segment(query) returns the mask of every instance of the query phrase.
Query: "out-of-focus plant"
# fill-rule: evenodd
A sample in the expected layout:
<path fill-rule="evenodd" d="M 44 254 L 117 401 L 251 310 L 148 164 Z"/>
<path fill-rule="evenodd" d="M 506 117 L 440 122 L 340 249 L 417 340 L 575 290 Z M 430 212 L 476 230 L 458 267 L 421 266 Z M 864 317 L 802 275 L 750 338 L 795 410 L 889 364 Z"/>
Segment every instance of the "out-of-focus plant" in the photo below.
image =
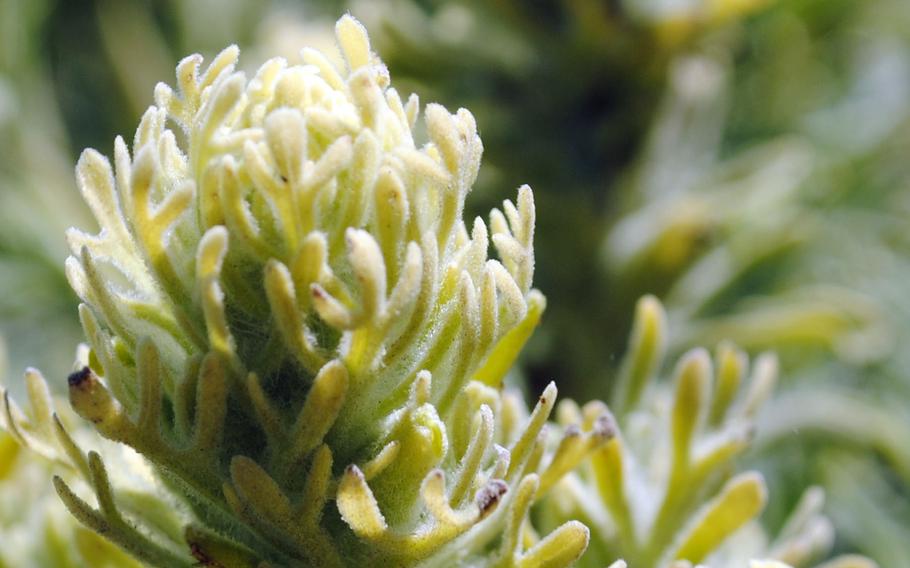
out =
<path fill-rule="evenodd" d="M 777 360 L 770 353 L 759 356 L 750 368 L 746 354 L 727 342 L 720 345 L 713 360 L 703 348 L 690 351 L 677 362 L 671 385 L 655 381 L 661 370 L 669 338 L 664 310 L 653 296 L 639 300 L 632 335 L 611 400 L 612 415 L 618 426 L 618 435 L 593 452 L 587 466 L 565 477 L 538 508 L 541 527 L 568 517 L 583 519 L 592 529 L 592 542 L 580 566 L 602 566 L 620 556 L 632 566 L 681 566 L 680 562 L 720 567 L 744 566 L 753 558 L 773 558 L 799 568 L 828 554 L 834 539 L 830 521 L 820 514 L 824 498 L 820 488 L 809 489 L 776 539 L 770 540 L 755 521 L 765 506 L 767 491 L 762 475 L 754 471 L 736 473 L 735 462 L 749 447 L 754 435 L 755 417 L 772 393 L 777 381 Z M 557 408 L 558 421 L 568 430 L 590 421 L 606 411 L 602 402 L 591 402 L 581 408 L 568 399 Z M 864 567 L 875 565 L 867 559 L 844 556 L 833 565 Z"/>
<path fill-rule="evenodd" d="M 0 385 L 0 543 L 0 567 L 33 566 L 37 568 L 76 568 L 87 565 L 103 567 L 131 568 L 140 566 L 99 534 L 83 527 L 68 513 L 48 482 L 55 471 L 70 483 L 79 484 L 79 478 L 72 463 L 61 449 L 60 442 L 69 440 L 62 427 L 63 421 L 71 427 L 79 420 L 62 405 L 54 401 L 45 381 L 38 371 L 29 368 L 24 378 L 30 404 L 30 415 L 21 411 L 12 401 L 7 391 Z M 5 351 L 0 348 L 0 378 L 5 374 Z M 52 415 L 56 406 L 61 412 L 61 416 Z M 112 443 L 110 450 L 116 451 Z"/>
<path fill-rule="evenodd" d="M 529 187 L 490 216 L 490 229 L 478 218 L 469 232 L 461 219 L 464 200 L 477 175 L 482 148 L 471 113 L 429 105 L 424 114 L 430 142 L 418 147 L 411 133 L 420 113 L 416 96 L 402 102 L 359 23 L 346 16 L 335 27 L 345 66 L 339 69 L 318 51 L 304 50 L 305 66 L 290 66 L 282 59 L 268 60 L 250 81 L 234 69 L 239 50 L 227 48 L 202 71 L 200 56 L 186 57 L 177 68 L 178 90 L 160 83 L 136 133 L 132 152 L 117 138 L 113 165 L 92 149 L 84 152 L 77 167 L 77 181 L 102 230 L 97 235 L 71 230 L 67 276 L 84 303 L 79 314 L 92 349 L 83 351 L 69 383 L 71 405 L 105 437 L 130 446 L 146 459 L 149 491 L 165 493 L 142 511 L 111 482 L 108 471 L 120 469 L 94 451 L 85 456 L 38 397 L 35 429 L 50 432 L 97 497 L 97 508 L 84 501 L 64 479 L 55 478 L 56 491 L 76 518 L 141 560 L 154 565 L 179 566 L 199 562 L 236 565 L 337 565 L 383 558 L 392 563 L 448 566 L 457 563 L 527 566 L 570 564 L 585 549 L 589 531 L 577 521 L 566 523 L 538 542 L 523 537 L 529 505 L 612 432 L 596 426 L 580 435 L 584 446 L 546 452 L 541 431 L 555 402 L 556 388 L 549 385 L 526 420 L 496 389 L 544 311 L 543 295 L 532 289 L 534 205 Z M 7 427 L 14 431 L 27 422 L 10 409 Z M 181 147 L 168 119 L 183 127 Z M 491 240 L 501 260 L 486 258 Z"/>

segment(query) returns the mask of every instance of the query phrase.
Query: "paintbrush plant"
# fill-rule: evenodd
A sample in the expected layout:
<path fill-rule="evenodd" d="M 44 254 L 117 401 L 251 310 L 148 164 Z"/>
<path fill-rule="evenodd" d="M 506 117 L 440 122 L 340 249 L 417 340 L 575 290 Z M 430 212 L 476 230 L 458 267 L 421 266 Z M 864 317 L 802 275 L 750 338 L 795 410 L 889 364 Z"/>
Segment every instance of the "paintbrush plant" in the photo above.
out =
<path fill-rule="evenodd" d="M 62 453 L 94 491 L 99 506 L 91 506 L 61 476 L 54 479 L 57 492 L 76 518 L 146 563 L 158 566 L 325 566 L 384 561 L 396 565 L 564 566 L 585 549 L 589 531 L 578 522 L 568 522 L 538 541 L 524 537 L 527 508 L 590 450 L 607 441 L 612 432 L 600 421 L 553 452 L 545 452 L 543 428 L 557 395 L 554 385 L 547 387 L 529 416 L 498 387 L 542 314 L 545 298 L 532 288 L 534 203 L 529 187 L 491 214 L 489 227 L 478 218 L 469 229 L 462 220 L 463 203 L 478 173 L 482 148 L 472 114 L 429 104 L 422 115 L 429 142 L 420 145 L 412 134 L 420 114 L 416 95 L 402 101 L 358 22 L 346 15 L 335 26 L 343 69 L 319 52 L 304 49 L 302 66 L 271 59 L 249 80 L 234 69 L 239 50 L 227 48 L 203 70 L 200 56 L 186 57 L 177 68 L 177 89 L 158 84 L 154 105 L 142 117 L 131 150 L 120 137 L 115 141 L 113 165 L 95 150 L 85 150 L 77 166 L 77 183 L 101 227 L 98 235 L 71 229 L 67 276 L 82 301 L 79 314 L 89 343 L 69 381 L 70 404 L 104 437 L 132 448 L 142 456 L 153 506 L 139 507 L 134 493 L 122 492 L 100 452 L 83 453 L 39 397 L 34 430 Z M 27 431 L 29 422 L 6 398 L 8 428 Z M 499 260 L 487 258 L 491 240 Z"/>

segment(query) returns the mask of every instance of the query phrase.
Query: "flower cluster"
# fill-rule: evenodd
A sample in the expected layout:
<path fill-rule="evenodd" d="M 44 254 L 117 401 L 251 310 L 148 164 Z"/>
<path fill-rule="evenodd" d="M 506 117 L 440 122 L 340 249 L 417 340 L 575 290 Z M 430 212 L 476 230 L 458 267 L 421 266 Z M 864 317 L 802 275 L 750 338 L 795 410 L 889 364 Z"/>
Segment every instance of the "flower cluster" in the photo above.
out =
<path fill-rule="evenodd" d="M 113 166 L 95 150 L 84 151 L 77 167 L 77 181 L 102 230 L 96 235 L 72 229 L 67 275 L 83 302 L 79 314 L 91 348 L 69 382 L 71 406 L 106 438 L 134 447 L 153 467 L 153 475 L 182 505 L 182 535 L 124 518 L 101 456 L 72 449 L 97 495 L 99 508 L 91 507 L 59 479 L 55 485 L 76 517 L 149 564 L 177 566 L 199 561 L 245 565 L 338 565 L 383 557 L 396 564 L 446 565 L 475 557 L 506 565 L 567 565 L 583 552 L 589 531 L 577 522 L 568 522 L 537 543 L 525 537 L 525 516 L 533 501 L 612 433 L 601 420 L 545 455 L 542 431 L 557 393 L 551 384 L 528 417 L 498 391 L 503 377 L 543 313 L 544 297 L 532 288 L 534 205 L 530 189 L 522 186 L 516 199 L 468 228 L 462 220 L 463 203 L 477 175 L 482 147 L 472 115 L 430 104 L 423 113 L 429 143 L 419 145 L 412 134 L 420 113 L 415 95 L 403 102 L 359 23 L 347 15 L 335 28 L 345 67 L 341 70 L 319 51 L 303 50 L 303 66 L 270 59 L 250 81 L 234 69 L 239 50 L 228 47 L 202 71 L 200 56 L 186 57 L 177 68 L 178 89 L 158 85 L 155 104 L 142 117 L 131 152 L 122 138 L 115 141 Z M 491 240 L 499 260 L 487 258 Z"/>

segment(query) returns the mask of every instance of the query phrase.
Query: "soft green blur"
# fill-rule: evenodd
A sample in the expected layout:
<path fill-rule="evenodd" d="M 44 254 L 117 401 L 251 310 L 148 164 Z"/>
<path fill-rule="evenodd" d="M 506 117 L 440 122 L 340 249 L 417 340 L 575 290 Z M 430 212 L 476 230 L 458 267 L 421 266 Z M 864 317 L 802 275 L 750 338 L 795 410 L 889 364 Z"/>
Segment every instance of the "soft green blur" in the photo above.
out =
<path fill-rule="evenodd" d="M 533 185 L 538 204 L 536 285 L 548 296 L 548 310 L 521 370 L 535 390 L 555 379 L 565 394 L 584 400 L 608 396 L 638 296 L 651 292 L 664 300 L 674 332 L 673 352 L 730 339 L 753 353 L 772 348 L 782 357 L 782 385 L 763 417 L 754 463 L 768 478 L 772 493 L 765 519 L 774 529 L 810 482 L 827 488 L 830 514 L 839 528 L 838 549 L 867 553 L 886 567 L 910 566 L 910 379 L 910 126 L 910 4 L 904 0 L 779 0 L 775 2 L 704 0 L 460 0 L 385 0 L 288 2 L 245 0 L 0 0 L 0 331 L 9 347 L 11 377 L 30 364 L 40 366 L 55 385 L 62 385 L 80 335 L 73 296 L 63 274 L 66 227 L 91 227 L 71 174 L 79 150 L 90 145 L 109 155 L 112 137 L 131 133 L 158 80 L 171 80 L 175 60 L 197 50 L 208 56 L 229 43 L 240 43 L 251 66 L 275 52 L 292 58 L 302 45 L 327 45 L 333 20 L 346 9 L 365 22 L 402 90 L 414 89 L 424 99 L 473 110 L 485 144 L 484 170 L 468 207 L 481 212 L 514 193 L 513 180 Z"/>

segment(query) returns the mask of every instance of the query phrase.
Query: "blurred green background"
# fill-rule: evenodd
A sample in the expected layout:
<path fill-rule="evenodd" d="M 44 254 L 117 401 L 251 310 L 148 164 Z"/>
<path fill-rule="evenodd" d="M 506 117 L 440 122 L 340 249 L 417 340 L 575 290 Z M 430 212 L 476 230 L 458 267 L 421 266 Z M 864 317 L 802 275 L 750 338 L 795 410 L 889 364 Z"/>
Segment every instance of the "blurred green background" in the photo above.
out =
<path fill-rule="evenodd" d="M 538 212 L 536 285 L 549 297 L 548 310 L 518 373 L 536 388 L 556 379 L 562 394 L 584 400 L 607 397 L 638 296 L 653 292 L 668 306 L 674 352 L 731 339 L 753 353 L 773 348 L 781 356 L 783 378 L 777 397 L 761 420 L 754 462 L 769 478 L 772 500 L 763 519 L 773 529 L 807 485 L 817 483 L 828 489 L 829 511 L 839 529 L 838 550 L 861 550 L 887 567 L 910 567 L 910 234 L 910 5 L 906 0 L 380 0 L 305 2 L 237 0 L 0 0 L 0 329 L 10 353 L 9 376 L 38 365 L 60 386 L 81 335 L 63 269 L 67 226 L 93 227 L 75 188 L 71 167 L 84 146 L 110 154 L 114 135 L 130 136 L 158 81 L 172 81 L 176 60 L 195 51 L 210 56 L 229 43 L 239 43 L 248 70 L 275 53 L 294 59 L 301 46 L 329 47 L 332 22 L 347 9 L 365 23 L 399 90 L 475 113 L 485 146 L 484 169 L 469 201 L 470 215 L 487 211 L 527 182 L 534 188 Z"/>

